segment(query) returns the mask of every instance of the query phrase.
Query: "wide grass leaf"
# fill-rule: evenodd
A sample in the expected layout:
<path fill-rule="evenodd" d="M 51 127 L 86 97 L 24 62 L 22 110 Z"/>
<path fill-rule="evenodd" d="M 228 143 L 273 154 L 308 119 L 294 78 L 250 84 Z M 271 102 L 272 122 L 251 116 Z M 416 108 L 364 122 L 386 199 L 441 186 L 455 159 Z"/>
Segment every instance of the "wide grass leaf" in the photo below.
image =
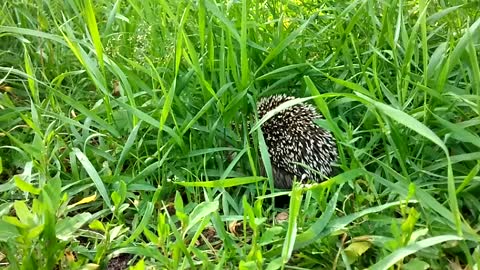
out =
<path fill-rule="evenodd" d="M 440 117 L 435 114 L 432 114 L 437 120 L 439 123 L 451 131 L 451 134 L 453 138 L 459 141 L 470 143 L 480 148 L 480 138 L 479 136 L 468 131 L 467 129 L 463 128 L 457 124 L 452 123 Z"/>
<path fill-rule="evenodd" d="M 78 159 L 80 161 L 87 173 L 89 175 L 101 196 L 108 207 L 108 208 L 112 209 L 112 206 L 109 195 L 103 181 L 99 175 L 97 171 L 88 158 L 80 149 L 74 147 L 73 151 Z"/>
<path fill-rule="evenodd" d="M 200 221 L 207 217 L 211 214 L 217 212 L 219 207 L 219 201 L 215 201 L 211 202 L 203 202 L 196 206 L 193 210 L 189 215 L 189 219 L 187 228 L 185 229 L 185 233 L 186 233 L 192 228 L 197 225 Z"/>
<path fill-rule="evenodd" d="M 379 270 L 388 269 L 396 263 L 402 259 L 421 250 L 444 242 L 449 241 L 462 240 L 462 238 L 458 236 L 454 235 L 445 235 L 441 236 L 438 236 L 419 241 L 415 243 L 399 249 L 395 251 L 375 264 L 368 269 L 373 270 Z"/>
<path fill-rule="evenodd" d="M 360 97 L 364 99 L 368 102 L 373 105 L 382 112 L 389 117 L 405 126 L 423 136 L 431 141 L 441 147 L 444 152 L 448 154 L 448 151 L 446 146 L 440 138 L 430 129 L 416 119 L 406 113 L 402 111 L 380 102 L 374 100 L 360 93 L 355 93 Z"/>
<path fill-rule="evenodd" d="M 57 238 L 64 241 L 68 241 L 69 240 L 73 237 L 74 233 L 90 220 L 93 216 L 89 213 L 82 213 L 76 215 L 72 217 L 67 217 L 57 222 L 55 229 Z"/>

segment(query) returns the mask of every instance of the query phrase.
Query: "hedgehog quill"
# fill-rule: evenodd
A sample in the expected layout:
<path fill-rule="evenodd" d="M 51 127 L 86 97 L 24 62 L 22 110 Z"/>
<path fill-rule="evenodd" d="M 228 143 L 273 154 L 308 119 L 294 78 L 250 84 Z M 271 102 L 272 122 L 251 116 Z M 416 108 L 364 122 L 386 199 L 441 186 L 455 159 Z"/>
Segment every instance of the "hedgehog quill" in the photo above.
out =
<path fill-rule="evenodd" d="M 323 180 L 332 173 L 332 164 L 337 160 L 337 151 L 335 139 L 330 132 L 320 127 L 313 121 L 324 118 L 311 104 L 297 104 L 279 112 L 265 122 L 261 127 L 269 153 L 274 181 L 276 188 L 291 189 L 295 176 L 300 183 L 310 179 L 318 182 Z M 278 95 L 261 98 L 257 105 L 259 120 L 269 112 L 285 102 L 296 98 L 292 96 Z M 264 177 L 266 173 L 262 162 L 261 165 L 261 173 Z"/>

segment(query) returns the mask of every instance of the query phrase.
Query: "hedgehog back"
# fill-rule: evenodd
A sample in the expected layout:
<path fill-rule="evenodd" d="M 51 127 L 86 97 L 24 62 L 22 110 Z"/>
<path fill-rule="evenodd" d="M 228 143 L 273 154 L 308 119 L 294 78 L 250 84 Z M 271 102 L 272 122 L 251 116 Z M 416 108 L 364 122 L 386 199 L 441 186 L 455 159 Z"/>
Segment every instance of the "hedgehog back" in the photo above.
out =
<path fill-rule="evenodd" d="M 308 179 L 319 181 L 330 174 L 332 170 L 331 165 L 336 160 L 337 154 L 334 137 L 326 130 L 317 125 L 314 121 L 323 117 L 318 113 L 312 105 L 308 104 L 298 104 L 281 111 L 272 117 L 261 126 L 264 135 L 271 161 L 276 187 L 283 188 L 291 188 L 292 183 L 295 176 L 301 181 Z M 295 97 L 281 95 L 277 95 L 261 99 L 257 106 L 257 110 L 260 118 L 270 111 L 287 101 L 295 99 Z"/>

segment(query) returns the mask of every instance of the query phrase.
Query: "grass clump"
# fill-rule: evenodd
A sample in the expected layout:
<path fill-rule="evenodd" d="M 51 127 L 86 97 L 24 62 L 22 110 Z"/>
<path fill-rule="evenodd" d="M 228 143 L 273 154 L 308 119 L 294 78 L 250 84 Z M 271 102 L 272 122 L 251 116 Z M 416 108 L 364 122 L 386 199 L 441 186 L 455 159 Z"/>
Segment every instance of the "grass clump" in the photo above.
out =
<path fill-rule="evenodd" d="M 213 269 L 313 269 L 444 269 L 476 269 L 480 260 L 479 234 L 480 148 L 480 75 L 479 64 L 480 24 L 479 1 L 264 1 L 97 1 L 19 0 L 0 4 L 0 264 L 7 269 L 125 269 L 167 269 L 190 268 Z M 308 187 L 295 186 L 289 194 L 289 217 L 270 200 L 284 192 L 270 192 L 271 180 L 258 176 L 261 151 L 266 151 L 258 127 L 253 133 L 255 103 L 260 96 L 283 93 L 310 98 L 327 120 L 322 123 L 335 135 L 339 149 L 338 174 L 325 182 Z"/>

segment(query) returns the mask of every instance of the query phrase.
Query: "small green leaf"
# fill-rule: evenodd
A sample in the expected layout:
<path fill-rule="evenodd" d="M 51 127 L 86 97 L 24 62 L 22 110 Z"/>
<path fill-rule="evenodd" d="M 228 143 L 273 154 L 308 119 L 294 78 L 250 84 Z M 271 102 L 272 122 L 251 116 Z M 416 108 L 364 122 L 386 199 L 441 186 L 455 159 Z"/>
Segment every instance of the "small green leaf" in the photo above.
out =
<path fill-rule="evenodd" d="M 113 191 L 111 195 L 111 198 L 116 209 L 118 209 L 121 203 L 122 203 L 121 201 L 121 197 L 118 193 L 117 191 Z"/>
<path fill-rule="evenodd" d="M 8 216 L 4 216 L 3 215 L 2 220 L 5 221 L 5 222 L 20 228 L 25 229 L 29 228 L 30 226 L 27 224 L 22 223 L 17 217 Z"/>
<path fill-rule="evenodd" d="M 410 261 L 402 266 L 402 269 L 405 270 L 424 270 L 431 269 L 429 264 L 426 262 L 416 258 Z"/>
<path fill-rule="evenodd" d="M 189 222 L 188 226 L 184 232 L 188 232 L 192 227 L 205 218 L 211 214 L 218 211 L 219 203 L 218 201 L 214 201 L 212 202 L 203 202 L 196 206 L 189 216 Z"/>
<path fill-rule="evenodd" d="M 16 175 L 12 178 L 14 178 L 15 184 L 19 189 L 25 192 L 28 192 L 32 194 L 36 195 L 40 194 L 41 189 L 36 188 L 32 185 L 31 184 L 26 182 L 17 175 Z"/>
<path fill-rule="evenodd" d="M 114 171 L 114 175 L 120 175 L 120 173 L 123 167 L 123 165 L 126 159 L 128 154 L 133 146 L 136 139 L 137 139 L 137 135 L 140 127 L 142 123 L 141 119 L 130 133 L 123 147 L 122 151 L 118 160 Z"/>
<path fill-rule="evenodd" d="M 175 211 L 178 212 L 184 213 L 184 205 L 182 197 L 179 191 L 177 191 L 175 196 L 174 203 Z"/>
<path fill-rule="evenodd" d="M 86 19 L 88 28 L 90 32 L 91 37 L 94 44 L 95 49 L 98 61 L 102 70 L 104 69 L 103 52 L 103 47 L 101 41 L 100 35 L 98 29 L 98 25 L 95 16 L 95 10 L 93 6 L 92 0 L 87 0 L 84 12 Z"/>
<path fill-rule="evenodd" d="M 148 240 L 150 242 L 154 244 L 159 244 L 159 237 L 158 237 L 152 232 L 146 228 L 145 228 L 143 232 L 143 233 Z"/>
<path fill-rule="evenodd" d="M 254 270 L 258 269 L 257 265 L 255 261 L 245 261 L 241 260 L 239 266 L 239 270 Z"/>
<path fill-rule="evenodd" d="M 354 242 L 351 244 L 344 250 L 350 264 L 354 263 L 357 259 L 369 249 L 372 245 L 372 242 L 361 241 L 359 242 Z"/>
<path fill-rule="evenodd" d="M 215 2 L 213 2 L 210 0 L 206 0 L 204 1 L 206 9 L 209 11 L 223 23 L 236 40 L 240 42 L 241 40 L 240 35 L 237 30 L 235 26 L 224 14 L 224 12 L 220 11 Z"/>
<path fill-rule="evenodd" d="M 145 269 L 145 265 L 144 260 L 143 258 L 139 260 L 137 264 L 134 265 L 136 266 L 133 266 L 129 267 L 129 270 L 143 270 Z"/>
<path fill-rule="evenodd" d="M 110 241 L 111 241 L 115 240 L 118 236 L 123 235 L 121 234 L 127 231 L 127 230 L 123 229 L 124 225 L 119 225 L 117 226 L 116 226 L 109 231 Z"/>
<path fill-rule="evenodd" d="M 262 234 L 261 239 L 260 237 L 259 243 L 262 245 L 266 245 L 273 242 L 279 238 L 279 234 L 284 230 L 283 228 L 279 226 L 277 226 L 270 228 L 266 228 L 266 229 Z"/>
<path fill-rule="evenodd" d="M 480 148 L 480 138 L 478 135 L 471 132 L 457 124 L 452 123 L 432 113 L 432 115 L 436 118 L 439 123 L 451 131 L 452 138 L 453 138 L 461 142 L 465 142 L 470 143 Z"/>
<path fill-rule="evenodd" d="M 16 215 L 19 219 L 21 223 L 31 226 L 35 225 L 34 221 L 34 217 L 33 215 L 28 208 L 25 202 L 23 201 L 15 201 L 14 203 L 14 207 Z"/>
<path fill-rule="evenodd" d="M 283 261 L 282 257 L 278 257 L 270 262 L 267 266 L 266 270 L 274 270 L 279 269 L 285 265 L 283 262 Z"/>
<path fill-rule="evenodd" d="M 104 232 L 106 231 L 106 229 L 102 222 L 101 222 L 98 220 L 94 220 L 89 224 L 89 228 L 93 230 L 98 230 Z"/>
<path fill-rule="evenodd" d="M 45 225 L 43 224 L 41 224 L 29 229 L 27 234 L 26 237 L 27 239 L 32 240 L 36 239 L 44 230 Z"/>

